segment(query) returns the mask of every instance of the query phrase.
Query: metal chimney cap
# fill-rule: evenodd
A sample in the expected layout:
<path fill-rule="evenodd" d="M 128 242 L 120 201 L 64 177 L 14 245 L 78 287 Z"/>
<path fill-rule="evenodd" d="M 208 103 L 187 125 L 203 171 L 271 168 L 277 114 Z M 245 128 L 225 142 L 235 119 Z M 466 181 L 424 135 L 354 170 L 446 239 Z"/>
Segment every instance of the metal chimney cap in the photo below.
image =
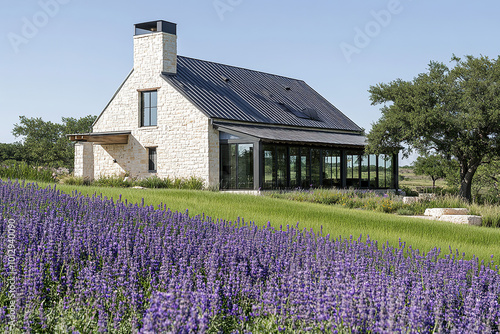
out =
<path fill-rule="evenodd" d="M 134 25 L 135 31 L 134 36 L 148 34 L 158 32 L 162 32 L 174 35 L 176 35 L 177 28 L 175 23 L 173 23 L 161 20 L 157 20 L 159 21 L 154 21 L 136 24 Z"/>

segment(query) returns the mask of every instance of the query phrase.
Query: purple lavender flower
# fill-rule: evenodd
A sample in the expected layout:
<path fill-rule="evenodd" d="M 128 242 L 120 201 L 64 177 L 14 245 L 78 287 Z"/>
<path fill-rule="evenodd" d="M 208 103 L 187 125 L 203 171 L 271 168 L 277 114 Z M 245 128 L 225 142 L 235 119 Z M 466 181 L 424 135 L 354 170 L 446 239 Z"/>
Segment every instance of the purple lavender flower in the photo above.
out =
<path fill-rule="evenodd" d="M 17 329 L 34 332 L 41 328 L 49 333 L 60 327 L 69 332 L 172 332 L 181 333 L 225 331 L 235 332 L 265 322 L 270 331 L 379 332 L 461 332 L 471 333 L 498 332 L 500 324 L 500 278 L 498 268 L 453 252 L 443 257 L 437 249 L 424 254 L 400 242 L 398 249 L 384 243 L 380 248 L 375 240 L 350 238 L 337 240 L 291 224 L 276 230 L 269 223 L 261 228 L 240 218 L 233 223 L 204 216 L 189 217 L 188 212 L 172 212 L 165 206 L 134 205 L 97 196 L 85 197 L 80 194 L 66 195 L 55 189 L 42 189 L 33 184 L 0 182 L 0 288 L 3 300 L 14 300 Z M 9 219 L 16 220 L 15 263 L 9 266 L 7 227 Z M 5 331 L 11 311 L 5 306 L 0 311 L 0 329 Z M 11 279 L 18 288 L 16 295 L 10 293 L 6 285 Z"/>

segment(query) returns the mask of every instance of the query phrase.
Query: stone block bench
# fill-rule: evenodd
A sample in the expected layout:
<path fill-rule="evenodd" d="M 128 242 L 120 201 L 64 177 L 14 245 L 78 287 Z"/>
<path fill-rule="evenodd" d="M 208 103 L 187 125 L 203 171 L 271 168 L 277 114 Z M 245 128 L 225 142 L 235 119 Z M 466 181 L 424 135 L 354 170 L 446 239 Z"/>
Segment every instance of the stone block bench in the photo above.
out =
<path fill-rule="evenodd" d="M 462 208 L 433 208 L 431 209 L 426 209 L 424 215 L 426 218 L 431 219 L 459 224 L 466 224 L 478 226 L 482 225 L 482 216 L 469 215 L 469 210 Z"/>
<path fill-rule="evenodd" d="M 482 218 L 481 216 L 469 215 L 444 215 L 439 218 L 440 221 L 444 221 L 453 223 L 458 224 L 467 224 L 471 225 L 480 226 L 482 225 Z"/>
<path fill-rule="evenodd" d="M 469 214 L 469 210 L 464 208 L 429 208 L 431 209 L 426 209 L 424 215 L 426 216 L 430 216 L 434 217 L 439 218 L 442 216 L 449 215 L 467 215 Z"/>

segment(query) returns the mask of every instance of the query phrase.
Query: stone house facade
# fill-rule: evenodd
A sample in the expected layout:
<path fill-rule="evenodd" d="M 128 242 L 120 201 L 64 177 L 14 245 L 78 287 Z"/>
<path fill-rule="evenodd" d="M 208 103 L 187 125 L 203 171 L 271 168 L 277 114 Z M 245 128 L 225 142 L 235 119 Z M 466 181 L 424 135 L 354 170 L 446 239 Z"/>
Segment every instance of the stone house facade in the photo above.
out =
<path fill-rule="evenodd" d="M 177 54 L 177 36 L 172 31 L 146 34 L 135 34 L 134 39 L 134 68 L 94 124 L 93 133 L 108 133 L 130 131 L 128 142 L 122 144 L 79 141 L 75 147 L 75 175 L 92 180 L 103 176 L 126 175 L 143 178 L 155 175 L 162 178 L 167 177 L 187 178 L 193 176 L 202 177 L 207 185 L 218 184 L 218 134 L 210 125 L 209 119 L 166 81 L 161 76 L 162 72 L 176 74 Z M 141 115 L 138 111 L 141 107 L 141 93 L 147 91 L 157 91 L 157 126 L 141 126 Z M 148 170 L 148 152 L 149 148 L 155 148 L 158 153 L 156 172 Z"/>
<path fill-rule="evenodd" d="M 134 67 L 96 121 L 90 133 L 68 135 L 75 142 L 75 175 L 91 180 L 106 176 L 125 175 L 137 178 L 158 177 L 184 178 L 195 177 L 201 178 L 207 187 L 226 189 L 293 188 L 307 185 L 336 187 L 393 188 L 397 186 L 397 157 L 364 156 L 365 139 L 360 128 L 302 81 L 205 61 L 177 56 L 177 26 L 165 20 L 135 24 L 134 47 Z M 383 173 L 384 182 L 380 181 Z"/>

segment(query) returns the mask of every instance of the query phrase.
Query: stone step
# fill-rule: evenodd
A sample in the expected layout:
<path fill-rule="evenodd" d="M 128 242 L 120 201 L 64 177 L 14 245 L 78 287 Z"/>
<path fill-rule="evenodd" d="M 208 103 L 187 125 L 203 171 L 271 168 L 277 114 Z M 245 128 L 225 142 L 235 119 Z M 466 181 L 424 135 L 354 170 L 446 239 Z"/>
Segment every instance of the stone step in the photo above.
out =
<path fill-rule="evenodd" d="M 480 216 L 468 215 L 442 215 L 439 219 L 439 221 L 452 222 L 450 223 L 461 224 L 467 224 L 471 225 L 480 226 L 482 225 L 482 217 Z"/>
<path fill-rule="evenodd" d="M 426 209 L 424 215 L 427 216 L 432 216 L 438 218 L 439 218 L 446 215 L 446 216 L 457 215 L 467 215 L 469 214 L 469 210 L 465 208 L 429 208 L 431 209 Z"/>

